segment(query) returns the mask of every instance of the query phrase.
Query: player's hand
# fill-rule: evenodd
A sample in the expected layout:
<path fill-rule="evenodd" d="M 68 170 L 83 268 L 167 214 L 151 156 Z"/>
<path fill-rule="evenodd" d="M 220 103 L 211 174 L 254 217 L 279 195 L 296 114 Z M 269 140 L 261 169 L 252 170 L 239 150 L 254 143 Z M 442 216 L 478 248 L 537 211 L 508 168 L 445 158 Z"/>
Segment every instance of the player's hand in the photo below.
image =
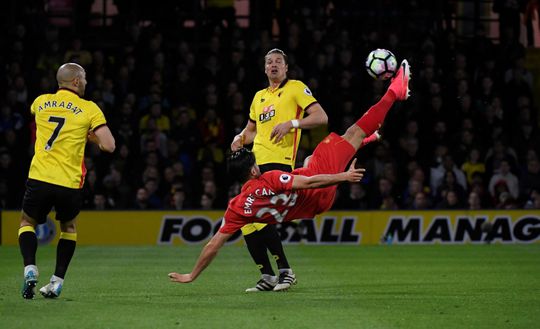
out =
<path fill-rule="evenodd" d="M 244 135 L 240 134 L 239 134 L 235 136 L 232 143 L 231 144 L 231 151 L 235 152 L 243 148 L 244 140 L 245 139 Z"/>
<path fill-rule="evenodd" d="M 181 274 L 174 272 L 170 273 L 169 272 L 168 276 L 171 282 L 184 283 L 189 283 L 193 281 L 193 279 L 191 275 L 191 273 L 185 274 Z"/>
<path fill-rule="evenodd" d="M 345 172 L 347 180 L 347 181 L 352 182 L 360 182 L 363 177 L 365 170 L 364 168 L 355 168 L 355 167 L 357 160 L 355 157 L 352 161 L 348 171 Z"/>
<path fill-rule="evenodd" d="M 284 137 L 287 134 L 291 131 L 292 127 L 292 122 L 290 121 L 286 121 L 275 126 L 272 130 L 270 137 L 270 142 L 271 140 L 275 144 L 279 143 Z"/>

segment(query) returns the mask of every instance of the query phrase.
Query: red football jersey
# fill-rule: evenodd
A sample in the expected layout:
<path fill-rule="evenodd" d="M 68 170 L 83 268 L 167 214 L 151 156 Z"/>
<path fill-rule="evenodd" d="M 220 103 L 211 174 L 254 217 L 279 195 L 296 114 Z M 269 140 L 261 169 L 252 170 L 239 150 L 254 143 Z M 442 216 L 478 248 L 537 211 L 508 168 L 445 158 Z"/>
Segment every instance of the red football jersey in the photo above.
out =
<path fill-rule="evenodd" d="M 239 195 L 231 200 L 225 213 L 220 231 L 222 233 L 232 234 L 246 224 L 255 222 L 264 223 L 274 223 L 302 219 L 311 218 L 330 209 L 334 201 L 337 185 L 323 188 L 296 190 L 292 190 L 293 175 L 313 176 L 319 174 L 335 174 L 343 171 L 356 152 L 352 145 L 336 134 L 331 133 L 315 149 L 307 168 L 299 168 L 290 173 L 276 170 L 267 172 L 256 179 L 252 179 L 245 183 Z"/>
<path fill-rule="evenodd" d="M 258 178 L 248 181 L 242 188 L 240 194 L 231 200 L 225 213 L 222 226 L 219 231 L 223 233 L 232 234 L 246 224 L 255 222 L 264 223 L 275 223 L 300 219 L 311 218 L 329 209 L 334 201 L 336 186 L 319 189 L 308 189 L 292 191 L 293 174 L 310 176 L 307 168 L 301 168 L 290 173 L 277 170 L 266 172 Z"/>

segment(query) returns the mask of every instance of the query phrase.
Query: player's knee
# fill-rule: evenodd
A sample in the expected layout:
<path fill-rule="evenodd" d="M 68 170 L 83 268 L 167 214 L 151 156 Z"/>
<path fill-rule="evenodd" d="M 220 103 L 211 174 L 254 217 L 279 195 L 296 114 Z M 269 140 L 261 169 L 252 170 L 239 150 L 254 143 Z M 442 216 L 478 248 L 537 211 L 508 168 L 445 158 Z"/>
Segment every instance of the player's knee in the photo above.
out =
<path fill-rule="evenodd" d="M 37 226 L 37 221 L 32 218 L 23 211 L 22 211 L 20 223 L 20 227 L 27 226 L 33 226 L 33 227 Z"/>
<path fill-rule="evenodd" d="M 74 221 L 71 221 L 67 222 L 61 222 L 60 224 L 61 230 L 62 232 L 71 233 L 76 233 L 76 228 L 75 223 Z"/>
<path fill-rule="evenodd" d="M 343 137 L 348 140 L 358 140 L 362 139 L 366 137 L 366 135 L 362 129 L 359 126 L 355 125 L 351 125 L 346 131 Z"/>

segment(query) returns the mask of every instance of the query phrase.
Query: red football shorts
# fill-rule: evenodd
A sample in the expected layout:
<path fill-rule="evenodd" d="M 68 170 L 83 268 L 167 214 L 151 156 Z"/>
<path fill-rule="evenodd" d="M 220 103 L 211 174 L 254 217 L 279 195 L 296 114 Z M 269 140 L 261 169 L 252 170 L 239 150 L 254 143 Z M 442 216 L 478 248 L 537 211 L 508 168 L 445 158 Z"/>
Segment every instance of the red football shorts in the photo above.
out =
<path fill-rule="evenodd" d="M 308 164 L 307 168 L 300 168 L 292 172 L 300 175 L 311 176 L 319 174 L 334 174 L 343 172 L 348 164 L 356 153 L 356 151 L 352 145 L 337 134 L 332 133 L 317 145 Z M 311 190 L 312 197 L 319 199 L 319 213 L 329 210 L 334 202 L 337 185 L 329 187 Z"/>

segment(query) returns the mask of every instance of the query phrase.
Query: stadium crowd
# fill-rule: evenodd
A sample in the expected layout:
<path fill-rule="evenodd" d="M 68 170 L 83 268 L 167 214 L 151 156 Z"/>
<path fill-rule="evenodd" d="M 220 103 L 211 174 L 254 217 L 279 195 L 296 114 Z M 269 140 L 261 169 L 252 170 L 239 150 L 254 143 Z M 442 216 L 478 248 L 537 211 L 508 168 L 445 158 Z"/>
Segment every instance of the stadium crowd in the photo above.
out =
<path fill-rule="evenodd" d="M 241 28 L 226 20 L 204 19 L 196 29 L 180 23 L 119 19 L 104 32 L 102 27 L 85 26 L 81 31 L 49 25 L 44 15 L 34 14 L 16 24 L 4 24 L 0 36 L 0 208 L 19 210 L 34 143 L 34 125 L 29 109 L 34 98 L 43 93 L 55 92 L 55 72 L 63 62 L 77 62 L 86 69 L 88 84 L 85 97 L 97 103 L 104 112 L 117 143 L 117 150 L 113 155 L 102 154 L 92 145 L 87 146 L 85 165 L 87 170 L 83 209 L 225 209 L 228 200 L 239 192 L 239 184 L 226 175 L 225 160 L 232 138 L 246 126 L 252 94 L 266 86 L 262 59 L 269 49 L 278 46 L 289 55 L 288 78 L 304 80 L 329 115 L 329 128 L 304 131 L 298 157 L 298 166 L 329 131 L 344 131 L 384 90 L 384 82 L 371 79 L 364 70 L 365 57 L 374 48 L 387 48 L 411 63 L 413 74 L 411 85 L 413 97 L 405 104 L 395 107 L 382 130 L 383 140 L 359 151 L 359 165 L 368 169 L 362 183 L 341 185 L 334 209 L 487 209 L 540 208 L 540 140 L 537 109 L 533 101 L 533 74 L 524 67 L 526 49 L 515 37 L 502 38 L 499 44 L 488 38 L 481 26 L 473 39 L 461 39 L 454 31 L 434 22 L 408 20 L 405 16 L 392 17 L 392 24 L 372 25 L 338 9 L 313 16 L 312 8 L 299 5 L 293 11 L 295 19 L 288 22 L 274 36 L 268 24 L 249 29 Z"/>

